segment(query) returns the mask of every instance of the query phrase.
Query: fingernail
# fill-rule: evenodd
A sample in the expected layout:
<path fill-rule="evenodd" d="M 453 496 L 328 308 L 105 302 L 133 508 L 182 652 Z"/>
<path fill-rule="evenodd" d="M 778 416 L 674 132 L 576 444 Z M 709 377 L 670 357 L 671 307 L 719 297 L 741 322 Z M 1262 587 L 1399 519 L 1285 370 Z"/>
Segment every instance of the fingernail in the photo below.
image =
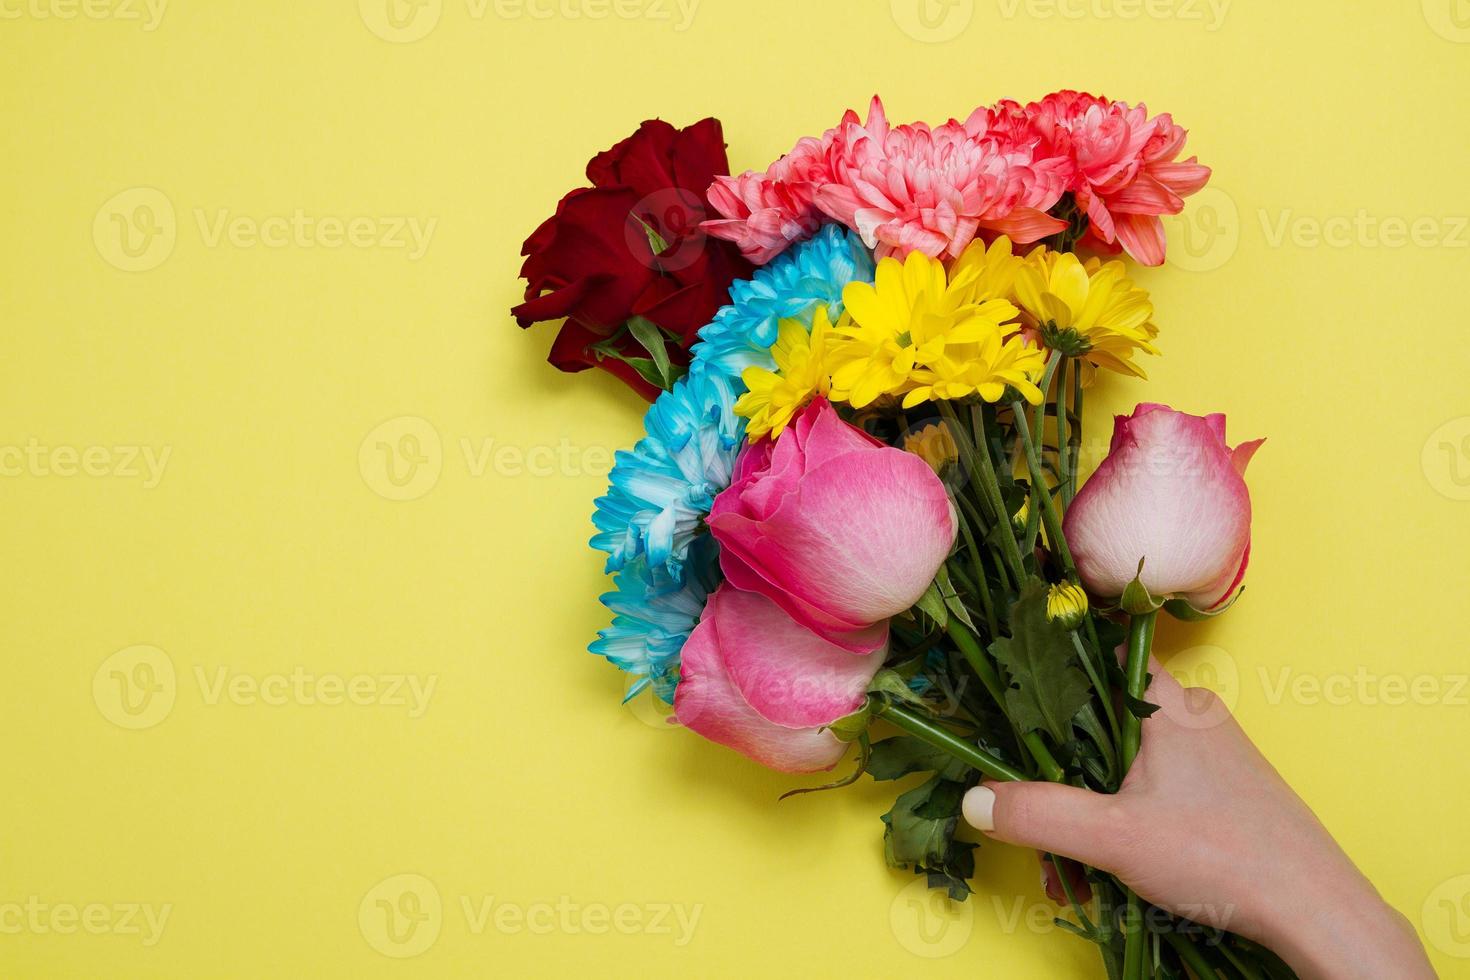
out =
<path fill-rule="evenodd" d="M 994 829 L 993 811 L 996 797 L 992 790 L 984 786 L 976 786 L 968 791 L 963 799 L 962 810 L 965 820 L 974 828 L 983 831 L 989 831 Z"/>

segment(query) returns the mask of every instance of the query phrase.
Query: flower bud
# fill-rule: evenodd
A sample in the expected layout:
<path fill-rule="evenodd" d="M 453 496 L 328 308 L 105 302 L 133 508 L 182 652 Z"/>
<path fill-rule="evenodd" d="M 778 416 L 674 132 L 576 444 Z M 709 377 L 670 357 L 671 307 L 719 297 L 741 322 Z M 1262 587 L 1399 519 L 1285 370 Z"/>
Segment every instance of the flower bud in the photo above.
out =
<path fill-rule="evenodd" d="M 1078 585 L 1070 581 L 1052 585 L 1048 591 L 1046 609 L 1048 620 L 1058 623 L 1070 630 L 1078 627 L 1088 612 L 1088 600 L 1085 591 Z"/>

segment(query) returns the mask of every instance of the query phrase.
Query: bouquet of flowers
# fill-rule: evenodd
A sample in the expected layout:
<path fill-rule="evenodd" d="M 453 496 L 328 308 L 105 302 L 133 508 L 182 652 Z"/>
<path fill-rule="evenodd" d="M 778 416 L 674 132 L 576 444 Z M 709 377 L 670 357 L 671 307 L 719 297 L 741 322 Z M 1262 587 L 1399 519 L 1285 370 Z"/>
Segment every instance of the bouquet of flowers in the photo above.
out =
<path fill-rule="evenodd" d="M 1080 480 L 1084 393 L 1110 371 L 1143 378 L 1142 358 L 1157 354 L 1153 306 L 1123 260 L 1158 266 L 1166 255 L 1162 220 L 1208 181 L 1209 168 L 1181 156 L 1187 134 L 1166 113 L 1066 90 L 1026 105 L 1007 100 L 940 125 L 889 125 L 879 99 L 760 171 L 730 176 L 720 122 L 709 118 L 682 130 L 654 120 L 588 164 L 590 187 L 572 191 L 525 243 L 526 300 L 513 311 L 521 325 L 565 318 L 549 359 L 565 371 L 604 367 L 651 400 L 643 439 L 617 456 L 608 492 L 595 503 L 593 547 L 604 552 L 616 587 L 601 599 L 614 616 L 590 649 L 632 676 L 628 696 L 662 698 L 682 726 L 779 771 L 828 771 L 856 746 L 856 770 L 831 786 L 928 773 L 882 817 L 886 857 L 961 901 L 969 894 L 976 845 L 955 839 L 962 795 L 980 780 L 1045 780 L 1116 793 L 1138 751 L 1147 702 L 1149 648 L 1159 610 L 1187 620 L 1220 614 L 1238 597 L 1250 550 L 1250 501 L 1242 473 L 1259 442 L 1228 446 L 1223 415 L 1194 416 L 1149 403 L 1116 420 L 1109 454 L 1086 482 Z M 1068 930 L 1098 945 L 1109 977 L 1291 976 L 1271 953 L 1229 933 L 1182 929 L 1110 875 L 1046 855 Z"/>

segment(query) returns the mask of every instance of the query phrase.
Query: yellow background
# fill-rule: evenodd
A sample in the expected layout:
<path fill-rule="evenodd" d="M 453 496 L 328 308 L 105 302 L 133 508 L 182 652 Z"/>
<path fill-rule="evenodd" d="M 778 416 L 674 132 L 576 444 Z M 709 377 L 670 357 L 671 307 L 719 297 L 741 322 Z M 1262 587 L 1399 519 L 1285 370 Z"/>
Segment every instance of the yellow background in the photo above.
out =
<path fill-rule="evenodd" d="M 1163 629 L 1159 646 L 1180 672 L 1225 689 L 1245 725 L 1390 899 L 1428 933 L 1442 974 L 1470 977 L 1470 841 L 1466 834 L 1466 556 L 1470 551 L 1470 353 L 1464 338 L 1470 18 L 1463 0 L 1362 4 L 1236 0 L 1222 13 L 1194 0 L 949 3 L 804 3 L 702 0 L 688 23 L 671 2 L 574 0 L 552 11 L 444 0 L 390 22 L 378 0 L 170 4 L 152 30 L 134 0 L 2 0 L 0 446 L 39 449 L 1 478 L 0 977 L 840 976 L 1093 977 L 1094 950 L 1038 921 L 1035 857 L 984 845 L 973 902 L 959 911 L 927 906 L 882 864 L 879 816 L 893 796 L 889 785 L 775 802 L 794 782 L 618 705 L 621 676 L 583 651 L 604 618 L 600 561 L 584 544 L 610 452 L 639 435 L 641 404 L 607 375 L 560 376 L 542 361 L 554 330 L 514 327 L 519 245 L 598 152 L 653 115 L 685 125 L 711 113 L 723 119 L 734 168 L 758 167 L 879 90 L 895 120 L 962 116 L 978 103 L 1077 85 L 1173 112 L 1216 178 L 1171 230 L 1171 267 L 1149 273 L 1165 350 L 1148 385 L 1114 379 L 1089 401 L 1091 435 L 1106 438 L 1107 412 L 1146 399 L 1229 413 L 1232 437 L 1270 437 L 1254 465 L 1255 551 L 1246 598 L 1220 623 Z M 340 685 L 367 675 L 369 704 L 266 703 L 214 687 L 222 672 L 271 685 L 297 668 Z M 464 914 L 490 896 L 546 924 L 543 905 L 643 916 L 624 933 L 485 925 Z M 368 221 L 357 245 L 212 235 L 221 214 L 250 226 L 296 214 Z M 104 935 L 5 928 L 26 904 L 107 907 Z M 409 882 L 423 919 L 401 947 L 374 925 Z M 121 929 L 128 902 L 172 907 L 156 944 Z M 394 246 L 390 218 L 437 222 L 422 256 Z M 419 718 L 388 689 L 391 674 L 437 684 Z M 652 922 L 658 905 L 700 911 L 688 943 Z M 422 460 L 406 487 L 391 483 L 379 443 Z M 1415 242 L 1351 223 L 1358 212 L 1421 226 Z M 170 452 L 157 485 L 115 446 Z"/>

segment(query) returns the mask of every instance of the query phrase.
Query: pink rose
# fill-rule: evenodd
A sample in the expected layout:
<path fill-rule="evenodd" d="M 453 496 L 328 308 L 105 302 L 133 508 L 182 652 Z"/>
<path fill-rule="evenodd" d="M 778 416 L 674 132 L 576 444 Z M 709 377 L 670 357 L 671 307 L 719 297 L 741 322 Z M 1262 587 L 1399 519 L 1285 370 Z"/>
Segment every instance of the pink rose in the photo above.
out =
<path fill-rule="evenodd" d="M 869 684 L 886 657 L 886 647 L 860 657 L 825 641 L 793 621 L 775 603 L 761 595 L 741 591 L 726 583 L 710 596 L 700 622 L 683 647 L 680 679 L 675 698 L 676 717 L 682 725 L 775 769 L 788 772 L 810 772 L 832 768 L 844 754 L 847 746 L 824 727 L 862 707 Z"/>
<path fill-rule="evenodd" d="M 1064 531 L 1084 585 L 1097 596 L 1117 598 L 1138 573 L 1139 560 L 1144 560 L 1141 581 L 1155 598 L 1180 598 L 1201 612 L 1220 606 L 1235 594 L 1246 570 L 1250 547 L 1251 504 L 1243 473 L 1262 440 L 1250 441 L 1232 449 L 1225 443 L 1225 415 L 1192 416 L 1159 404 L 1142 404 L 1128 417 L 1117 416 L 1109 454 L 1078 494 L 1065 516 Z"/>
<path fill-rule="evenodd" d="M 922 596 L 953 546 L 958 526 L 944 484 L 920 457 L 885 445 L 841 420 L 829 403 L 819 398 L 776 440 L 751 444 L 737 460 L 732 484 L 715 499 L 707 524 L 721 546 L 721 569 L 733 587 L 767 596 L 799 624 L 853 653 L 868 653 L 886 643 L 889 618 L 908 609 Z"/>

